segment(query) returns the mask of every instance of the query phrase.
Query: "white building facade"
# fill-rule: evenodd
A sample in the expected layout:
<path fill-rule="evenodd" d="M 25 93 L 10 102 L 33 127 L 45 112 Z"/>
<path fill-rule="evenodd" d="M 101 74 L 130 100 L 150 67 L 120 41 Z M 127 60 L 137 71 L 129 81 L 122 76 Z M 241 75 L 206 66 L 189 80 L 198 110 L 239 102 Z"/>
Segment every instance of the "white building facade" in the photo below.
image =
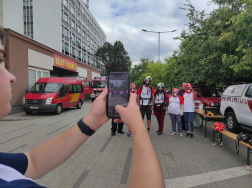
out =
<path fill-rule="evenodd" d="M 51 48 L 67 55 L 91 66 L 96 67 L 98 63 L 103 63 L 97 60 L 94 55 L 98 48 L 102 46 L 106 41 L 106 36 L 104 32 L 90 12 L 88 8 L 88 0 L 86 4 L 81 0 L 3 0 L 3 27 L 13 30 L 34 40 Z"/>

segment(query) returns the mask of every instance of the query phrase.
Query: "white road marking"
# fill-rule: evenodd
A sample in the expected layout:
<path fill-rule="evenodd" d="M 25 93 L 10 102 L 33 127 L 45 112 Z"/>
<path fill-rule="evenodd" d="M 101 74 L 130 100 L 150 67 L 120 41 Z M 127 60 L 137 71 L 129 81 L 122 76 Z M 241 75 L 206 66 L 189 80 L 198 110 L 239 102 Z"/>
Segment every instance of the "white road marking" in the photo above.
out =
<path fill-rule="evenodd" d="M 252 171 L 249 171 L 243 166 L 239 167 L 238 167 L 221 170 L 204 173 L 196 175 L 189 176 L 165 180 L 165 184 L 166 188 L 187 188 L 202 185 L 228 179 L 234 178 L 250 174 L 252 174 Z"/>

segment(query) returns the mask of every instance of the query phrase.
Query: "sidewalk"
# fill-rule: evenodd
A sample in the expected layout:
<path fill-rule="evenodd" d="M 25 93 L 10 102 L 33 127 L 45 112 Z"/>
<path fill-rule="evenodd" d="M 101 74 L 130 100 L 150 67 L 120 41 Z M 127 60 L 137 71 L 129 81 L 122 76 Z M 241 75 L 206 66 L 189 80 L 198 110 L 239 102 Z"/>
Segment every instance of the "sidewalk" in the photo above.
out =
<path fill-rule="evenodd" d="M 183 137 L 179 136 L 178 131 L 175 136 L 171 136 L 172 130 L 171 126 L 170 115 L 165 115 L 164 132 L 161 136 L 156 134 L 158 127 L 156 117 L 152 115 L 152 120 L 151 129 L 153 133 L 150 137 L 160 163 L 167 188 L 178 188 L 197 187 L 206 188 L 210 187 L 245 188 L 251 188 L 252 180 L 252 176 L 251 172 L 246 170 L 246 148 L 240 143 L 240 155 L 235 154 L 235 141 L 223 136 L 223 146 L 212 144 L 212 129 L 208 128 L 215 122 L 208 122 L 207 137 L 210 140 L 204 140 L 204 129 L 195 128 L 193 138 L 185 137 L 186 132 L 183 130 Z M 81 146 L 77 152 L 64 163 L 49 173 L 35 181 L 41 185 L 51 188 L 70 188 L 74 187 L 87 188 L 127 188 L 131 172 L 132 152 L 132 137 L 127 137 L 126 134 L 116 134 L 116 136 L 111 136 L 111 120 L 103 125 L 100 129 Z M 61 115 L 57 116 L 52 114 L 42 114 L 31 116 L 31 117 L 21 113 L 10 116 L 9 119 L 28 118 L 32 119 L 27 120 L 10 122 L 8 121 L 1 121 L 0 144 L 1 148 L 1 152 L 10 152 L 14 153 L 25 152 L 34 147 L 60 134 L 68 129 L 73 125 L 81 118 L 87 115 L 90 110 L 92 103 L 87 101 L 81 110 L 71 109 L 64 111 Z M 125 125 L 123 131 L 127 133 L 127 128 Z M 40 118 L 38 121 L 31 118 Z M 152 177 L 145 177 L 147 179 Z"/>

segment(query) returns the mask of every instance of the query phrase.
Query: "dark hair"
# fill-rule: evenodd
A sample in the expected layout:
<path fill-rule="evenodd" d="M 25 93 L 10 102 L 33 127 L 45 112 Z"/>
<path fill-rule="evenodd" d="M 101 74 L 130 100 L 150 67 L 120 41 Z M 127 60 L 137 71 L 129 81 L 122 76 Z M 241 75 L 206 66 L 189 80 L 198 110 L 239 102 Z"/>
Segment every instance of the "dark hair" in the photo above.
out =
<path fill-rule="evenodd" d="M 0 28 L 0 40 L 2 41 L 0 41 L 3 46 L 5 43 L 6 36 L 5 33 L 4 29 L 1 25 Z"/>

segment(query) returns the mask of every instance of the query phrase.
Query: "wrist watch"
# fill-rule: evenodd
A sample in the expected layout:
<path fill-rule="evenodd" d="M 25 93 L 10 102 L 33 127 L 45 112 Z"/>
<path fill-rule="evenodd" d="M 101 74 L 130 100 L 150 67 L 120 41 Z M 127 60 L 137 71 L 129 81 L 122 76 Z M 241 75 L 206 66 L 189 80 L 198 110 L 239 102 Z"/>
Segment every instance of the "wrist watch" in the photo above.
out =
<path fill-rule="evenodd" d="M 84 123 L 82 119 L 80 119 L 80 120 L 77 124 L 80 129 L 82 133 L 86 134 L 87 136 L 91 136 L 96 132 L 94 131 L 92 129 L 91 130 L 89 126 Z"/>

